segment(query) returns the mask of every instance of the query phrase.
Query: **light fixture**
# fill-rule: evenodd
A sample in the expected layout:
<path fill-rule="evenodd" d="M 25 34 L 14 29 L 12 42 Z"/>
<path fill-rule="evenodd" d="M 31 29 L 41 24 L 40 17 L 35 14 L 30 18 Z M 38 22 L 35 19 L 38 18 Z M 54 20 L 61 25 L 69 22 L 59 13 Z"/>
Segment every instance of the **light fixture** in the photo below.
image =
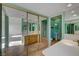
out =
<path fill-rule="evenodd" d="M 77 16 L 77 14 L 73 14 L 73 16 Z"/>
<path fill-rule="evenodd" d="M 57 26 L 57 24 L 54 25 Z"/>
<path fill-rule="evenodd" d="M 76 12 L 72 10 L 71 13 L 72 13 Z"/>
<path fill-rule="evenodd" d="M 67 7 L 71 7 L 72 5 L 70 2 L 67 6 Z"/>

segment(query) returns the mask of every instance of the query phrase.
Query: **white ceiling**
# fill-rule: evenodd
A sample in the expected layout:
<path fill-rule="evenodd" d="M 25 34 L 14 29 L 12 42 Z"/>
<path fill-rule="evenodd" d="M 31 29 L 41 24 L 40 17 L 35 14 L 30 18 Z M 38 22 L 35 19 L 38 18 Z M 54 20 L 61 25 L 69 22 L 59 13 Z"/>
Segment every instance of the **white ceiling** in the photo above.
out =
<path fill-rule="evenodd" d="M 57 14 L 58 13 L 60 13 L 64 11 L 72 9 L 78 6 L 79 6 L 79 4 L 77 3 L 73 3 L 71 7 L 67 7 L 68 3 L 18 3 L 14 4 L 19 6 L 27 9 L 35 12 L 43 15 L 51 17 Z"/>

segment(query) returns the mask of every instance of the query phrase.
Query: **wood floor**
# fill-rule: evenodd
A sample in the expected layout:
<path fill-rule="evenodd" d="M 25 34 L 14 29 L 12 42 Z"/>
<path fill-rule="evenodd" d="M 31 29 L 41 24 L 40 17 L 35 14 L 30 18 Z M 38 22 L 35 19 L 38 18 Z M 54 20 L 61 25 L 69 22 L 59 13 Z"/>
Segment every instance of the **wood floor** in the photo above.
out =
<path fill-rule="evenodd" d="M 13 46 L 8 48 L 4 51 L 4 55 L 7 56 L 43 56 L 42 51 L 46 48 L 48 47 L 48 41 L 45 39 L 43 39 L 40 43 L 36 43 L 28 46 L 21 46 L 23 45 L 17 46 Z M 56 43 L 54 40 L 52 43 L 52 45 Z"/>

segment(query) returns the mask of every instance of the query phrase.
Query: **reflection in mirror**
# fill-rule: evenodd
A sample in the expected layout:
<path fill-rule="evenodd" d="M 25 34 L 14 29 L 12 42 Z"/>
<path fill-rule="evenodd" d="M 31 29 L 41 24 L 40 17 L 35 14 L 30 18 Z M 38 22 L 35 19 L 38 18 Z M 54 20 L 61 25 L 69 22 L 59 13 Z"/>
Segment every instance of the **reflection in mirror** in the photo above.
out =
<path fill-rule="evenodd" d="M 36 27 L 36 23 L 29 23 L 29 31 L 36 31 L 34 30 L 38 27 Z"/>
<path fill-rule="evenodd" d="M 65 23 L 65 32 L 64 39 L 68 39 L 71 40 L 69 39 L 74 40 L 79 40 L 79 7 L 78 6 L 76 7 L 64 12 L 64 17 L 65 15 L 64 19 Z"/>
<path fill-rule="evenodd" d="M 75 34 L 75 32 L 79 30 L 79 10 L 78 12 L 79 8 L 74 8 L 74 9 L 66 11 L 65 14 L 65 33 L 68 34 Z M 72 13 L 72 10 L 74 10 L 74 13 Z"/>

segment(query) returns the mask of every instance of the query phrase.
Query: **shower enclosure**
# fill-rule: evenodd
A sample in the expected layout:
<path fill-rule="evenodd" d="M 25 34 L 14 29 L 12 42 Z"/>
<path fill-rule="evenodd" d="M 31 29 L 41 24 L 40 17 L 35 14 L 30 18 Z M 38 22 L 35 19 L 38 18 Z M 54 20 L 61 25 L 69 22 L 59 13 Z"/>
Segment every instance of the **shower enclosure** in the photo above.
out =
<path fill-rule="evenodd" d="M 53 17 L 51 19 L 51 36 L 52 40 L 61 40 L 62 38 L 62 15 L 57 16 Z"/>

